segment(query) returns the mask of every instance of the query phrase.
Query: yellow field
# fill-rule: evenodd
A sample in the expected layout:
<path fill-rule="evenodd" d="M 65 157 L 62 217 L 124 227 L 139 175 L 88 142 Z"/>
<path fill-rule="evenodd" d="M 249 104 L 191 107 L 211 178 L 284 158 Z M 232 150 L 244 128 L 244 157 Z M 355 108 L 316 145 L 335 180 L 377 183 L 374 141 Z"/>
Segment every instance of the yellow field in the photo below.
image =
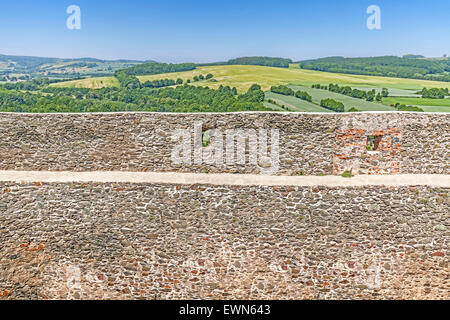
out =
<path fill-rule="evenodd" d="M 257 66 L 211 66 L 209 67 L 200 67 L 195 70 L 186 72 L 162 74 L 138 77 L 141 82 L 166 78 L 175 80 L 179 77 L 185 81 L 201 74 L 205 76 L 209 73 L 213 74 L 214 78 L 217 82 L 208 81 L 192 82 L 193 85 L 208 86 L 214 88 L 223 85 L 228 85 L 232 87 L 236 87 L 240 92 L 246 91 L 252 84 L 256 83 L 262 86 L 263 90 L 268 90 L 272 85 L 287 84 L 309 86 L 313 84 L 324 84 L 334 83 L 360 87 L 385 87 L 389 88 L 419 90 L 424 87 L 435 87 L 450 88 L 450 82 L 443 82 L 409 79 L 353 75 L 322 72 L 300 69 L 293 67 L 288 69 Z M 100 88 L 111 86 L 119 86 L 118 81 L 113 77 L 105 77 L 101 78 L 94 78 L 53 84 L 54 86 L 65 87 Z"/>
<path fill-rule="evenodd" d="M 119 87 L 119 83 L 118 80 L 114 77 L 100 77 L 96 78 L 92 78 L 72 81 L 62 82 L 51 84 L 51 86 L 60 87 L 84 88 L 98 89 L 106 87 Z"/>

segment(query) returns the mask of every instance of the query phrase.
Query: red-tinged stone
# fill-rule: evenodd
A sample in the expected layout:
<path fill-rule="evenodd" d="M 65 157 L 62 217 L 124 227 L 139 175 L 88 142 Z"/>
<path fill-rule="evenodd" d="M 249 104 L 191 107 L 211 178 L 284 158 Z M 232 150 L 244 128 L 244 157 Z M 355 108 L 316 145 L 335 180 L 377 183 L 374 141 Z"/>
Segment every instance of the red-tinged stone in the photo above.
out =
<path fill-rule="evenodd" d="M 284 265 L 280 267 L 283 269 L 281 270 L 286 270 L 284 271 L 288 270 L 288 267 Z"/>
<path fill-rule="evenodd" d="M 39 182 L 37 182 L 34 184 L 38 187 L 42 186 L 43 185 Z"/>
<path fill-rule="evenodd" d="M 204 266 L 205 261 L 206 260 L 200 259 L 199 258 L 198 263 L 200 266 Z"/>
<path fill-rule="evenodd" d="M 348 275 L 347 272 L 343 272 L 341 275 L 345 277 Z"/>
<path fill-rule="evenodd" d="M 104 279 L 104 278 L 103 274 L 98 274 L 97 278 L 98 276 L 98 280 L 103 281 Z"/>
<path fill-rule="evenodd" d="M 3 191 L 6 193 L 12 192 L 11 191 L 11 189 L 9 188 L 7 188 Z"/>
<path fill-rule="evenodd" d="M 4 290 L 3 292 L 3 296 L 6 297 L 9 295 L 9 291 L 8 290 Z"/>
<path fill-rule="evenodd" d="M 443 257 L 446 255 L 442 252 L 436 252 L 432 254 L 433 257 L 437 257 L 435 256 L 439 257 Z"/>
<path fill-rule="evenodd" d="M 350 268 L 354 268 L 355 262 L 348 262 L 349 269 Z"/>
<path fill-rule="evenodd" d="M 206 240 L 205 241 L 210 239 L 207 238 L 209 237 L 202 237 L 202 240 Z"/>
<path fill-rule="evenodd" d="M 177 185 L 176 188 L 176 190 L 181 190 L 181 185 Z"/>

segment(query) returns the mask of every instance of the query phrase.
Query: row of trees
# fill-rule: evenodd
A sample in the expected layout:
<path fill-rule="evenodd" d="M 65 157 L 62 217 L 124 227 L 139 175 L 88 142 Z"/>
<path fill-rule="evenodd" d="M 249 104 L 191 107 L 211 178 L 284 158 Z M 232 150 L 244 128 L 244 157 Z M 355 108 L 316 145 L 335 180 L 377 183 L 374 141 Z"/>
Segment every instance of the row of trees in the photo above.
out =
<path fill-rule="evenodd" d="M 434 88 L 426 89 L 428 88 L 423 88 L 422 90 L 418 92 L 418 93 L 422 95 L 422 98 L 437 99 L 443 99 L 447 96 L 449 95 L 449 89 L 447 88 Z"/>
<path fill-rule="evenodd" d="M 363 99 L 370 102 L 374 101 L 381 102 L 383 97 L 388 97 L 389 93 L 388 88 L 383 88 L 381 92 L 377 93 L 375 89 L 368 91 L 352 88 L 349 86 L 345 86 L 341 87 L 337 84 L 331 84 L 328 86 L 322 86 L 319 84 L 311 86 L 314 87 L 312 88 L 327 90 L 331 92 L 337 93 L 352 97 L 354 98 Z"/>
<path fill-rule="evenodd" d="M 323 86 L 320 84 L 313 84 L 312 87 L 313 89 L 317 89 L 328 90 L 328 86 Z"/>
<path fill-rule="evenodd" d="M 310 102 L 312 102 L 312 97 L 307 92 L 303 91 L 297 91 L 295 94 L 296 97 L 303 100 Z"/>
<path fill-rule="evenodd" d="M 213 74 L 210 73 L 205 76 L 201 75 L 201 74 L 197 76 L 195 76 L 193 77 L 193 81 L 196 82 L 205 80 L 209 80 L 213 78 Z"/>
<path fill-rule="evenodd" d="M 408 106 L 404 104 L 397 103 L 392 105 L 391 106 L 395 108 L 399 111 L 408 111 L 419 112 L 423 112 L 425 111 L 421 108 L 416 106 Z"/>
<path fill-rule="evenodd" d="M 294 96 L 295 94 L 294 90 L 288 87 L 283 85 L 278 85 L 280 86 L 272 86 L 270 90 L 274 93 L 289 96 Z"/>
<path fill-rule="evenodd" d="M 120 84 L 121 88 L 128 89 L 138 89 L 143 87 L 152 88 L 160 88 L 170 86 L 183 84 L 183 80 L 179 77 L 177 80 L 165 79 L 159 80 L 147 81 L 141 84 L 139 80 L 136 76 L 127 74 L 123 72 L 117 72 L 116 77 Z M 213 74 L 210 73 L 205 76 L 202 75 L 194 76 L 193 79 L 194 82 L 198 82 L 204 80 L 209 80 L 213 78 Z M 187 79 L 187 83 L 191 83 L 191 79 Z"/>
<path fill-rule="evenodd" d="M 322 107 L 331 110 L 335 112 L 345 112 L 345 108 L 344 104 L 333 99 L 323 99 L 322 101 L 321 99 L 320 106 Z"/>
<path fill-rule="evenodd" d="M 310 102 L 312 102 L 312 97 L 307 92 L 303 91 L 298 91 L 296 92 L 290 88 L 284 85 L 281 85 L 277 86 L 272 86 L 270 90 L 274 93 L 289 96 L 294 96 L 300 99 Z"/>
<path fill-rule="evenodd" d="M 141 87 L 148 88 L 159 88 L 177 85 L 181 85 L 183 84 L 183 80 L 180 78 L 175 81 L 176 80 L 166 79 L 156 80 L 150 81 L 146 81 L 143 83 L 142 83 Z"/>

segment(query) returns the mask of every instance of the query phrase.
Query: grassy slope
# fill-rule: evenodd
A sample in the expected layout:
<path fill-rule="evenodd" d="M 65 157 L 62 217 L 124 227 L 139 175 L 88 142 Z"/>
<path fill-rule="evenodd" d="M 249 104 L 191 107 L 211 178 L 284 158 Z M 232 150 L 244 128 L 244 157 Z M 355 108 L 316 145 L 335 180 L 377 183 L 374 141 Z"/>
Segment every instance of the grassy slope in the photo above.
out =
<path fill-rule="evenodd" d="M 79 80 L 72 81 L 62 82 L 51 84 L 51 86 L 58 87 L 64 87 L 83 88 L 98 89 L 106 87 L 119 87 L 119 83 L 115 77 L 99 77 L 97 78 L 91 78 Z"/>
<path fill-rule="evenodd" d="M 440 82 L 420 80 L 380 77 L 351 75 L 322 72 L 292 68 L 288 69 L 256 66 L 212 66 L 208 67 L 200 67 L 192 71 L 177 73 L 172 73 L 137 77 L 142 81 L 153 80 L 165 78 L 173 79 L 182 78 L 183 80 L 192 79 L 195 75 L 212 73 L 218 82 L 203 81 L 193 84 L 198 85 L 214 87 L 221 85 L 228 85 L 236 88 L 241 92 L 247 90 L 252 84 L 257 83 L 261 85 L 264 90 L 268 90 L 271 86 L 281 84 L 290 84 L 306 86 L 310 86 L 317 83 L 325 84 L 334 83 L 350 85 L 356 87 L 375 87 L 380 88 L 384 87 L 397 89 L 410 90 L 419 90 L 425 87 L 437 87 L 450 88 L 450 82 Z M 101 78 L 103 83 L 99 82 L 99 78 L 86 79 L 55 84 L 58 86 L 79 87 L 85 87 L 90 88 L 102 86 L 118 85 L 113 77 Z"/>

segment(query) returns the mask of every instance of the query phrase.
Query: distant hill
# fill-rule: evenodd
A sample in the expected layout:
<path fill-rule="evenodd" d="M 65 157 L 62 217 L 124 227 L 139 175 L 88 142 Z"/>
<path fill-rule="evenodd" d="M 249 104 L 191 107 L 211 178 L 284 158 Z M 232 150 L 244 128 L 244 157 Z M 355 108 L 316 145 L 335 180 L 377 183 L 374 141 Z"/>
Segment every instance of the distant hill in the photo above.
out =
<path fill-rule="evenodd" d="M 267 66 L 269 67 L 288 68 L 294 64 L 303 69 L 336 73 L 417 79 L 424 80 L 445 81 L 450 82 L 450 58 L 426 58 L 420 55 L 408 54 L 401 57 L 391 56 L 351 58 L 339 57 L 331 57 L 294 62 L 290 59 L 264 56 L 242 57 L 221 62 L 198 64 L 189 63 L 173 64 L 157 63 L 151 60 L 144 61 L 123 59 L 119 60 L 104 60 L 92 58 L 67 59 L 44 57 L 0 55 L 0 81 L 20 81 L 46 77 L 52 79 L 76 79 L 114 76 L 119 71 L 131 76 L 149 75 L 193 70 L 197 67 L 214 66 L 239 65 Z"/>
<path fill-rule="evenodd" d="M 426 57 L 422 55 L 409 54 L 405 54 L 407 55 L 403 55 L 403 58 L 415 59 L 419 59 L 424 58 Z"/>
<path fill-rule="evenodd" d="M 450 81 L 450 59 L 427 59 L 417 55 L 407 55 L 401 58 L 394 56 L 371 57 L 365 58 L 355 58 L 333 57 L 302 61 L 298 62 L 302 69 L 339 73 L 366 75 L 395 77 L 427 80 L 446 81 Z"/>
<path fill-rule="evenodd" d="M 274 57 L 256 56 L 251 57 L 240 57 L 235 59 L 231 59 L 225 62 L 206 63 L 202 64 L 198 64 L 198 66 L 208 66 L 229 65 L 244 65 L 265 66 L 274 67 L 289 68 L 290 64 L 292 64 L 292 60 L 290 59 Z"/>
<path fill-rule="evenodd" d="M 26 80 L 39 77 L 62 78 L 93 77 L 113 75 L 115 71 L 122 69 L 131 67 L 140 64 L 154 61 L 124 60 L 104 60 L 92 58 L 67 59 L 44 57 L 0 55 L 0 80 Z"/>

